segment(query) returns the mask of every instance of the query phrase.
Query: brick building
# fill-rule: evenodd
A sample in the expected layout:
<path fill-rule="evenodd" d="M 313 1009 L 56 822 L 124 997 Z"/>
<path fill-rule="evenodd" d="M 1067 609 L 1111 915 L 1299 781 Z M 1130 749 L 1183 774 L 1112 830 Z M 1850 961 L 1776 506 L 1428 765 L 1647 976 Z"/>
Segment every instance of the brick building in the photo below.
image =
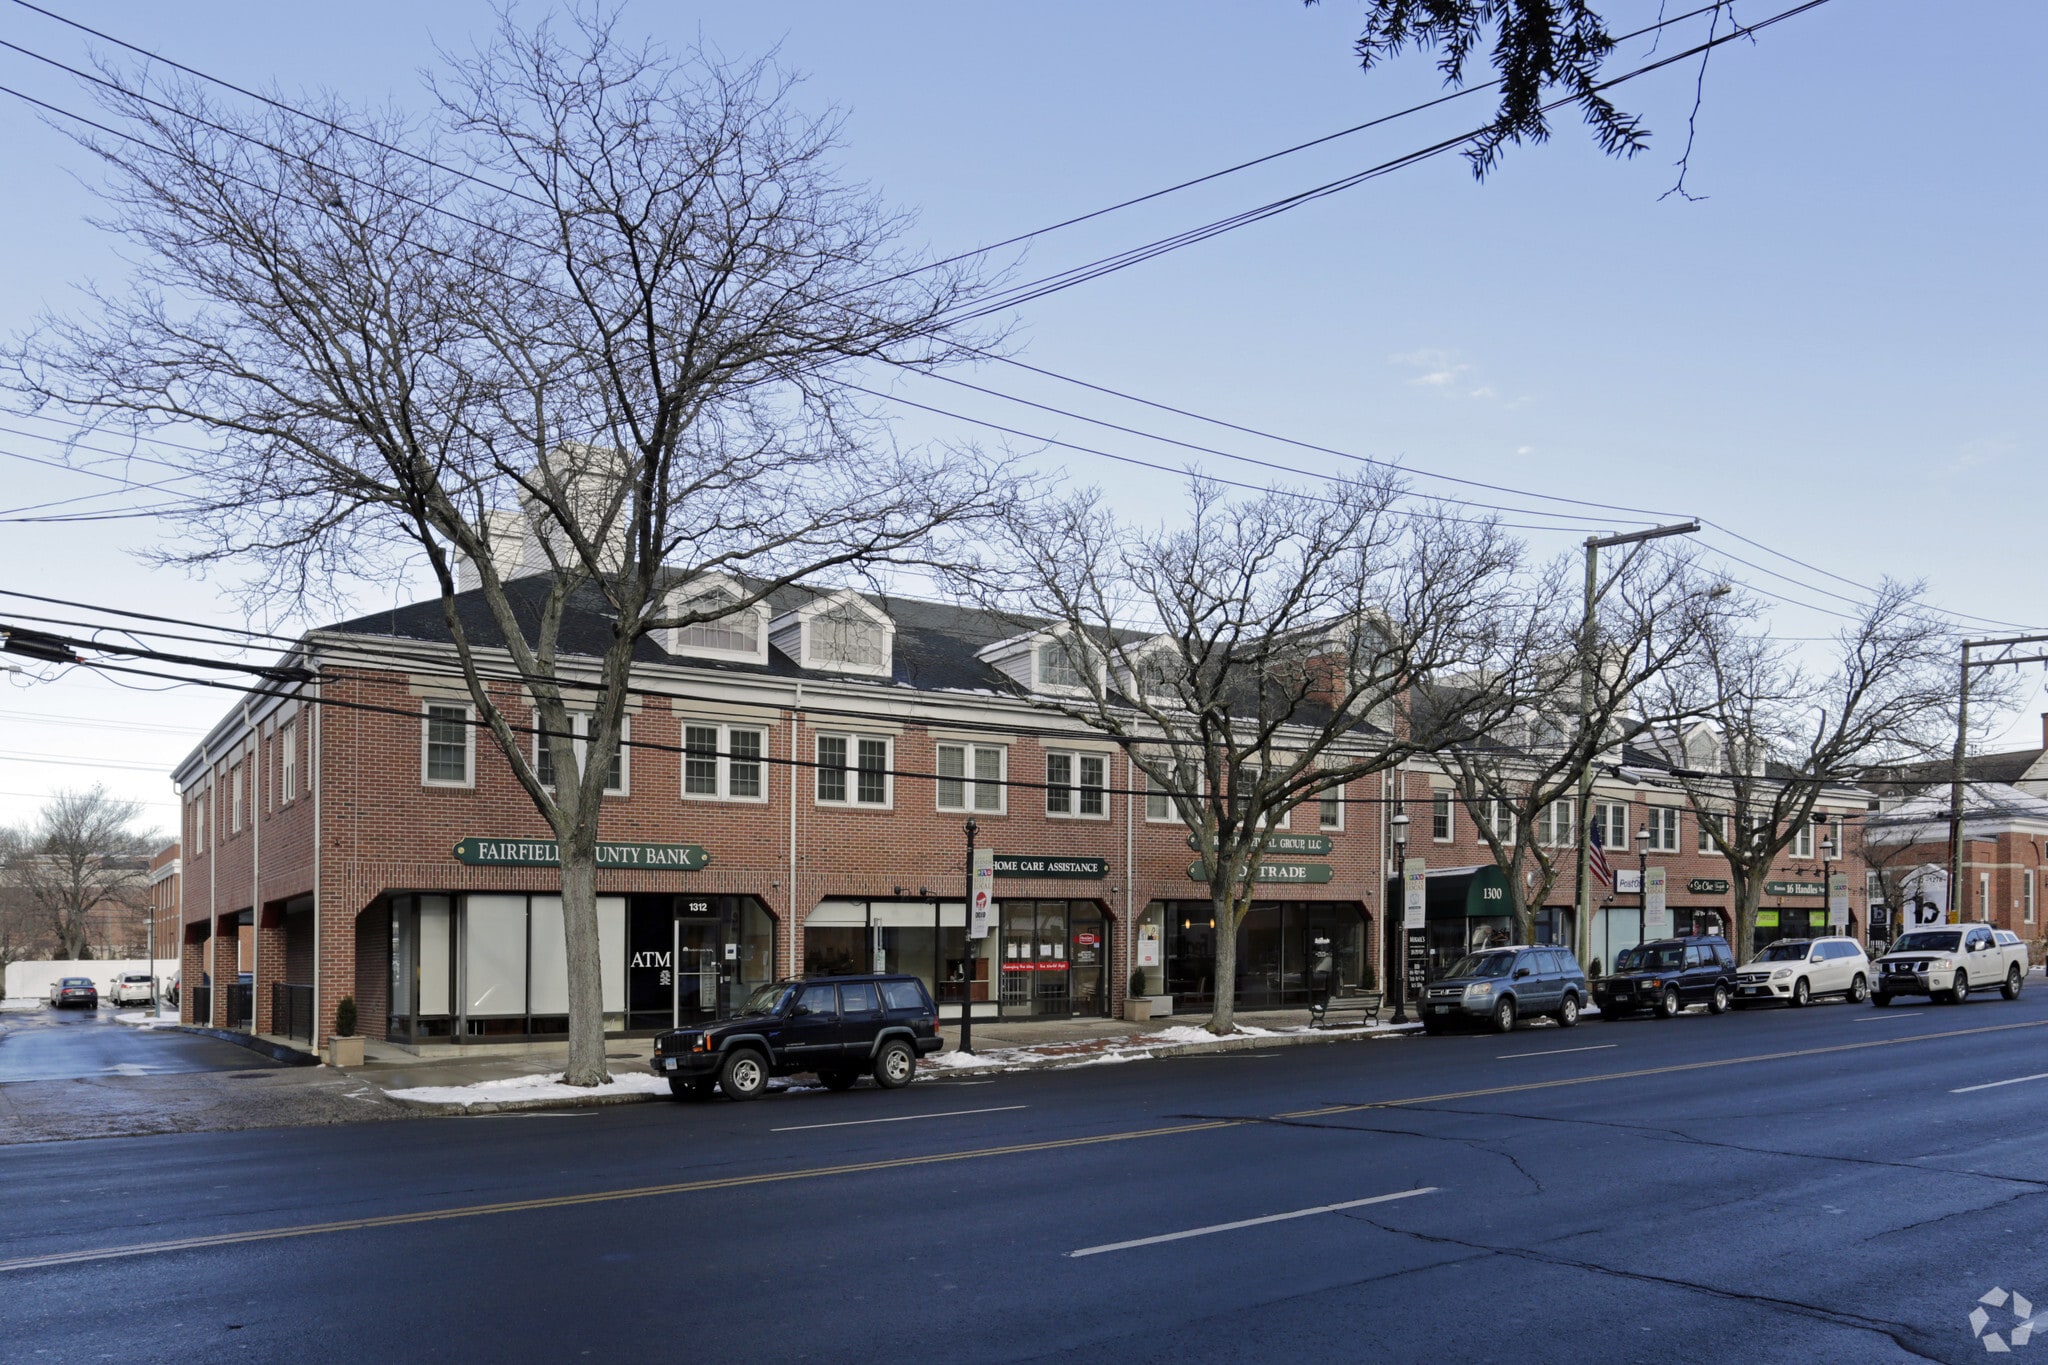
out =
<path fill-rule="evenodd" d="M 1146 994 L 1179 1010 L 1203 1010 L 1213 999 L 1214 920 L 1183 825 L 1116 744 L 1045 704 L 1064 654 L 1012 619 L 925 601 L 791 590 L 752 611 L 643 642 L 600 829 L 599 913 L 607 1029 L 640 1033 L 730 1010 L 755 986 L 784 975 L 875 968 L 924 977 L 947 1017 L 1034 1017 L 1114 1014 L 1138 971 Z M 179 886 L 185 1017 L 312 1040 L 331 1030 L 338 1001 L 353 996 L 364 1034 L 413 1046 L 562 1036 L 566 1029 L 566 976 L 551 835 L 473 714 L 437 599 L 309 633 L 286 659 L 314 680 L 231 711 L 175 772 L 183 805 Z M 1267 858 L 1272 890 L 1240 929 L 1238 1003 L 1246 1009 L 1307 1003 L 1318 958 L 1329 958 L 1339 987 L 1384 981 L 1391 814 L 1411 815 L 1408 855 L 1429 862 L 1428 939 L 1437 966 L 1505 928 L 1490 858 L 1444 773 L 1426 760 L 1296 809 Z M 1593 811 L 1623 885 L 1597 887 L 1588 964 L 1657 932 L 1627 881 L 1643 852 L 1670 877 L 1671 932 L 1725 932 L 1734 905 L 1724 862 L 1707 851 L 1660 756 L 1632 749 L 1601 771 Z M 1825 931 L 1829 831 L 1815 831 L 1787 852 L 1758 939 Z M 988 939 L 967 939 L 963 895 L 969 818 L 998 857 L 996 919 Z M 1575 929 L 1568 872 L 1537 917 L 1538 940 L 1572 943 Z M 471 640 L 494 638 L 477 593 L 456 600 Z M 507 682 L 493 696 L 513 724 L 531 724 L 532 706 Z M 1568 847 L 1576 835 L 1568 803 L 1534 835 Z M 1823 804 L 1843 817 L 1862 813 L 1868 797 L 1846 788 Z M 605 628 L 595 617 L 565 629 L 567 642 Z M 1868 909 L 1858 868 L 1852 927 Z M 512 587 L 538 596 L 539 578 Z"/>
<path fill-rule="evenodd" d="M 2038 900 L 2044 875 L 2048 875 L 2048 799 L 2012 784 L 1973 781 L 1965 787 L 1964 817 L 1960 827 L 1960 894 L 1948 902 L 1964 921 L 1985 922 L 2014 932 L 2037 946 L 2042 937 Z M 1919 878 L 1933 871 L 1936 883 L 1944 883 L 1950 855 L 1951 795 L 1945 785 L 1905 800 L 1865 821 L 1865 857 L 1872 882 L 1901 907 L 1901 927 L 1915 927 L 1905 910 L 1912 903 Z"/>
<path fill-rule="evenodd" d="M 872 967 L 921 975 L 952 1018 L 969 996 L 976 1017 L 1112 1014 L 1139 964 L 1148 989 L 1194 1009 L 1213 999 L 1211 916 L 1183 828 L 1114 744 L 1041 704 L 1041 640 L 1008 619 L 932 603 L 791 590 L 756 612 L 642 643 L 621 754 L 601 822 L 600 920 L 607 1028 L 643 1032 L 733 1007 L 753 986 L 786 974 Z M 292 697 L 256 700 L 226 716 L 175 772 L 182 800 L 184 1013 L 219 1025 L 324 1037 L 342 996 L 355 997 L 364 1034 L 411 1044 L 559 1036 L 567 1028 L 561 914 L 549 832 L 473 715 L 436 600 L 310 633 L 288 659 L 317 677 Z M 1371 970 L 1384 803 L 1371 783 L 1359 805 L 1335 798 L 1294 813 L 1284 858 L 1300 862 L 1281 899 L 1260 903 L 1243 930 L 1241 1004 L 1307 1003 L 1311 949 L 1328 952 L 1351 983 Z M 963 904 L 969 817 L 998 856 L 996 920 L 990 936 L 969 946 Z M 473 640 L 490 637 L 480 601 L 458 599 Z M 509 683 L 494 693 L 515 723 L 532 712 Z"/>
<path fill-rule="evenodd" d="M 156 960 L 175 958 L 183 935 L 179 891 L 182 866 L 180 844 L 177 839 L 173 839 L 151 856 L 147 868 L 146 892 L 149 920 L 149 945 Z"/>

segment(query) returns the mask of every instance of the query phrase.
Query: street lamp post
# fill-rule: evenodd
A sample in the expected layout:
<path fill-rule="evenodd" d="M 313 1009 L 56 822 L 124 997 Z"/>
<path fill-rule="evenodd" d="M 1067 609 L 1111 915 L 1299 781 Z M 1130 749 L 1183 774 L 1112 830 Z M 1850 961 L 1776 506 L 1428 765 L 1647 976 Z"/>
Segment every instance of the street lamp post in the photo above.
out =
<path fill-rule="evenodd" d="M 1832 884 L 1832 863 L 1839 856 L 1838 827 L 1830 829 L 1828 813 L 1816 812 L 1813 816 L 1813 823 L 1822 830 L 1818 842 L 1822 863 L 1822 876 L 1821 881 L 1823 904 L 1829 932 L 1834 932 Z"/>
<path fill-rule="evenodd" d="M 1394 862 L 1401 891 L 1396 908 L 1395 898 L 1391 898 L 1387 910 L 1390 943 L 1389 974 L 1394 993 L 1395 1011 L 1392 1022 L 1398 1025 L 1408 1022 L 1405 1010 L 1405 975 L 1406 971 L 1405 946 L 1406 932 L 1405 923 L 1406 883 L 1405 856 L 1409 819 L 1404 810 L 1398 809 L 1389 821 L 1396 854 Z"/>
<path fill-rule="evenodd" d="M 1639 865 L 1639 944 L 1647 939 L 1647 857 L 1650 832 L 1646 822 L 1637 830 L 1637 841 Z"/>
<path fill-rule="evenodd" d="M 965 893 L 963 901 L 963 955 L 961 961 L 961 1010 L 960 1051 L 972 1054 L 971 1033 L 974 940 L 972 936 L 972 918 L 975 892 L 974 863 L 975 840 L 978 829 L 977 822 L 971 817 L 965 821 L 966 854 Z"/>

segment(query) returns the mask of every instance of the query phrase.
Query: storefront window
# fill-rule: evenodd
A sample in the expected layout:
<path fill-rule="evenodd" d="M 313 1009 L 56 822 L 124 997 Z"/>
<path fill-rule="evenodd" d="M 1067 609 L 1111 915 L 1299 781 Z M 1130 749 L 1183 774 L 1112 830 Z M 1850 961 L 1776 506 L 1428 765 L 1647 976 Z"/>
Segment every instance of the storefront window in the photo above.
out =
<path fill-rule="evenodd" d="M 1155 996 L 1166 994 L 1164 946 L 1167 938 L 1165 930 L 1166 905 L 1156 901 L 1148 904 L 1139 915 L 1136 928 L 1135 967 L 1144 973 L 1144 994 Z"/>
<path fill-rule="evenodd" d="M 1338 989 L 1360 987 L 1367 972 L 1367 919 L 1361 906 L 1341 903 L 1264 902 L 1254 904 L 1238 929 L 1236 1001 L 1240 1008 L 1271 1008 L 1307 1005 L 1334 980 Z M 1189 901 L 1164 904 L 1165 988 L 1178 1004 L 1199 1005 L 1214 1002 L 1215 932 L 1210 903 Z"/>

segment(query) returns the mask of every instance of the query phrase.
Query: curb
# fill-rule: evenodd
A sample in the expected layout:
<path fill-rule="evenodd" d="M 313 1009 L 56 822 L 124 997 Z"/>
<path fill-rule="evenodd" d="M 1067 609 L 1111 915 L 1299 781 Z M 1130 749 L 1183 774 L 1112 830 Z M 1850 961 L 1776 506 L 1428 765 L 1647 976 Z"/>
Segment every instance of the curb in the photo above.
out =
<path fill-rule="evenodd" d="M 1275 1046 L 1323 1045 L 1402 1037 L 1422 1031 L 1420 1022 L 1396 1027 L 1379 1027 L 1368 1030 L 1336 1028 L 1300 1034 L 1234 1035 L 1210 1042 L 1178 1043 L 1145 1046 L 1142 1035 L 1129 1039 L 1115 1055 L 1133 1060 L 1255 1050 Z M 952 1066 L 932 1074 L 936 1077 L 963 1076 L 1026 1070 L 1056 1069 L 1097 1062 L 1113 1054 L 1106 1050 L 1099 1053 L 982 1065 Z"/>
<path fill-rule="evenodd" d="M 1122 1055 L 1133 1060 L 1256 1050 L 1271 1046 L 1324 1045 L 1402 1037 L 1421 1032 L 1420 1023 L 1395 1028 L 1333 1029 L 1304 1034 L 1232 1036 L 1211 1042 L 1162 1044 L 1156 1048 L 1132 1047 Z M 671 1103 L 671 1097 L 663 1094 L 632 1093 L 584 1097 L 489 1101 L 470 1103 L 393 1100 L 424 1117 L 456 1117 L 468 1115 L 578 1109 L 654 1102 Z M 1095 1062 L 1107 1053 L 1096 1053 L 1064 1058 L 945 1068 L 924 1073 L 919 1079 L 934 1082 L 957 1076 L 1056 1069 Z"/>

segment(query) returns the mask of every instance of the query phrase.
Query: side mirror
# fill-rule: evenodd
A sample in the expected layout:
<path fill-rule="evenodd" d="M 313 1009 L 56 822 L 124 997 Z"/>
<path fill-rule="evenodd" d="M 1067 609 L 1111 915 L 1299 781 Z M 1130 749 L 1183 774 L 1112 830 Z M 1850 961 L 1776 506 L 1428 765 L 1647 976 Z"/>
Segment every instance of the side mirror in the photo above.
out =
<path fill-rule="evenodd" d="M 812 1013 L 809 1007 L 799 1004 L 793 1004 L 789 1011 L 789 1016 L 793 1018 L 806 1016 Z"/>
<path fill-rule="evenodd" d="M 1515 969 L 1514 976 L 1515 980 L 1530 976 L 1532 969 L 1525 967 Z"/>

